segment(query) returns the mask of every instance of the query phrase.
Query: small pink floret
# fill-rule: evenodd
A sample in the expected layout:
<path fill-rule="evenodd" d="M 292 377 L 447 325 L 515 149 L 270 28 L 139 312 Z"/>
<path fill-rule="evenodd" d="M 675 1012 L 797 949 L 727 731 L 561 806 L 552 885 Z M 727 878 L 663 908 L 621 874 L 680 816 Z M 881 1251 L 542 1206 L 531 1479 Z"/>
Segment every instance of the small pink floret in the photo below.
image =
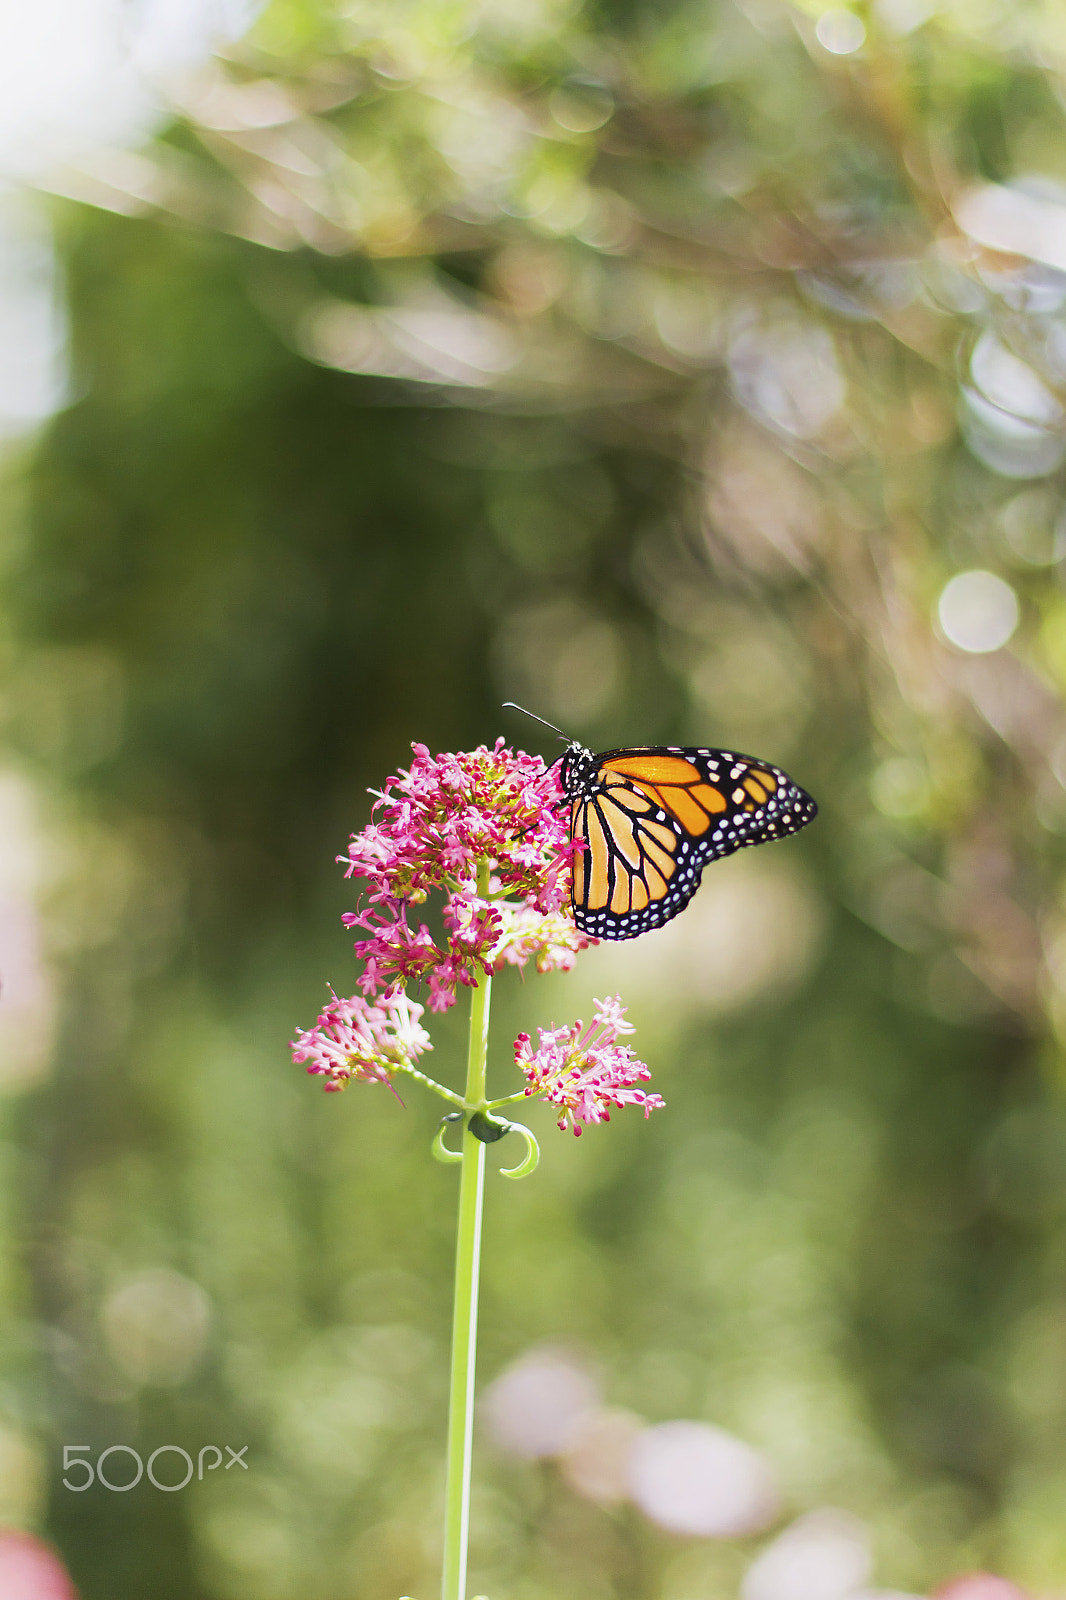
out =
<path fill-rule="evenodd" d="M 586 1026 L 580 1020 L 566 1028 L 538 1029 L 539 1041 L 535 1050 L 529 1035 L 521 1033 L 515 1040 L 515 1062 L 527 1079 L 526 1095 L 541 1094 L 560 1109 L 558 1126 L 580 1135 L 584 1125 L 610 1121 L 610 1108 L 638 1104 L 646 1117 L 665 1104 L 660 1096 L 636 1087 L 650 1079 L 650 1070 L 628 1048 L 617 1043 L 619 1036 L 634 1031 L 624 1019 L 624 1008 L 617 996 L 595 1002 L 593 1021 Z"/>
<path fill-rule="evenodd" d="M 307 1063 L 307 1073 L 326 1076 L 325 1090 L 340 1091 L 353 1079 L 391 1083 L 392 1074 L 399 1068 L 411 1066 L 422 1053 L 432 1048 L 429 1036 L 419 1023 L 424 1010 L 400 991 L 395 992 L 371 1004 L 360 995 L 341 1000 L 335 993 L 310 1030 L 300 1031 L 291 1043 L 294 1063 Z"/>

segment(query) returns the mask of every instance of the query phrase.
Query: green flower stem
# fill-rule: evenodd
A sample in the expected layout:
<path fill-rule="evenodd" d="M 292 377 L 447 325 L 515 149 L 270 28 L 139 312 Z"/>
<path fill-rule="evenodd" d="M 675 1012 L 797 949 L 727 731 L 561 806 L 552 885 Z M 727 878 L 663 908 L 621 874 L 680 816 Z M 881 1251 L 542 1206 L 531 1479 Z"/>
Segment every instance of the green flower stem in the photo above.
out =
<path fill-rule="evenodd" d="M 442 1600 L 465 1600 L 468 1536 L 478 1287 L 483 1186 L 486 1146 L 464 1125 L 457 1239 L 447 1457 Z M 484 1105 L 491 979 L 487 973 L 472 994 L 465 1104 L 472 1109 Z M 478 874 L 478 895 L 488 892 L 488 862 L 481 863 Z"/>
<path fill-rule="evenodd" d="M 523 1090 L 502 1098 L 488 1102 L 484 1108 L 488 1112 L 492 1112 L 503 1106 L 535 1098 L 529 1095 Z"/>
<path fill-rule="evenodd" d="M 461 1095 L 440 1084 L 413 1066 L 403 1063 L 397 1063 L 394 1070 L 406 1073 L 457 1107 L 464 1108 L 466 1103 Z"/>

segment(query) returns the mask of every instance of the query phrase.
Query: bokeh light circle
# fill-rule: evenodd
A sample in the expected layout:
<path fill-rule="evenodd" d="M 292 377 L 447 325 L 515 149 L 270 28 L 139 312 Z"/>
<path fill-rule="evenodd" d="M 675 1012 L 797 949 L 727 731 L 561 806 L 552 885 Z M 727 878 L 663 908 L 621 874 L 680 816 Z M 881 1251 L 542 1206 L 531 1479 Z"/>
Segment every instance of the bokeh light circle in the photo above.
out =
<path fill-rule="evenodd" d="M 866 31 L 862 20 L 853 12 L 842 7 L 828 9 L 819 18 L 815 29 L 818 40 L 824 49 L 835 55 L 849 55 L 861 48 L 866 38 Z"/>
<path fill-rule="evenodd" d="M 644 1429 L 643 1419 L 627 1411 L 602 1408 L 588 1414 L 573 1436 L 567 1449 L 559 1458 L 561 1475 L 566 1483 L 585 1498 L 602 1505 L 616 1504 L 627 1498 L 630 1489 L 631 1463 L 634 1443 Z"/>
<path fill-rule="evenodd" d="M 137 1384 L 168 1386 L 180 1384 L 196 1366 L 204 1351 L 210 1323 L 210 1302 L 201 1286 L 168 1269 L 151 1269 L 124 1283 L 111 1293 L 101 1306 L 101 1321 L 107 1346 L 118 1369 Z"/>
<path fill-rule="evenodd" d="M 951 644 L 970 653 L 987 653 L 1000 649 L 1012 637 L 1019 620 L 1018 598 L 1010 585 L 993 573 L 982 569 L 975 569 L 957 575 L 946 584 L 940 596 L 937 611 L 940 628 Z"/>

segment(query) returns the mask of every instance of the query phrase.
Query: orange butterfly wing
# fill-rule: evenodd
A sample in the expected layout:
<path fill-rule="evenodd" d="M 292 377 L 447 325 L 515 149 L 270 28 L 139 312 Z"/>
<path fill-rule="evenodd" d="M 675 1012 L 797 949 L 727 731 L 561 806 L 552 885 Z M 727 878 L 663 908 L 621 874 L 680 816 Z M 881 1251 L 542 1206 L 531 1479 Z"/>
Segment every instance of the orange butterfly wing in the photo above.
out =
<path fill-rule="evenodd" d="M 619 749 L 596 756 L 574 744 L 563 758 L 562 783 L 571 802 L 571 836 L 585 845 L 574 863 L 572 901 L 576 924 L 592 936 L 613 939 L 633 938 L 670 920 L 686 906 L 698 887 L 704 866 L 736 850 L 796 832 L 816 816 L 816 803 L 782 771 L 765 762 L 719 750 L 658 747 Z"/>

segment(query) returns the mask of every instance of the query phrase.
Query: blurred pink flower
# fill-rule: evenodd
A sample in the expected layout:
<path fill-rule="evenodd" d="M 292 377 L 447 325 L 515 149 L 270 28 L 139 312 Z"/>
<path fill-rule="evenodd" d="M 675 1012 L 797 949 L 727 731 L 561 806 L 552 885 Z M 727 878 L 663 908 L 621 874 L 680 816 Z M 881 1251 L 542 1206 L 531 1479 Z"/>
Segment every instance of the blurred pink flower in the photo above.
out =
<path fill-rule="evenodd" d="M 459 985 L 476 986 L 480 975 L 535 958 L 540 971 L 572 965 L 574 953 L 592 942 L 576 929 L 566 912 L 574 844 L 569 841 L 557 772 L 538 757 L 508 750 L 501 738 L 493 748 L 431 757 L 425 745 L 415 744 L 411 768 L 389 778 L 377 799 L 375 821 L 350 839 L 345 876 L 365 878 L 369 889 L 364 907 L 343 917 L 346 926 L 365 930 L 370 936 L 356 941 L 355 952 L 366 964 L 359 984 L 366 995 L 395 991 L 412 981 L 426 981 L 430 1010 L 441 1011 L 453 1005 Z M 407 920 L 411 908 L 423 905 L 432 891 L 444 892 L 444 940 L 438 944 L 424 922 L 412 927 Z M 477 893 L 478 866 L 487 859 L 493 865 L 487 899 Z"/>
<path fill-rule="evenodd" d="M 575 1353 L 551 1344 L 529 1349 L 505 1369 L 490 1383 L 481 1402 L 489 1432 L 500 1448 L 525 1459 L 551 1458 L 569 1450 L 585 1421 L 595 1413 L 600 1401 L 599 1384 L 587 1362 Z"/>
<path fill-rule="evenodd" d="M 399 1067 L 408 1066 L 433 1045 L 419 1021 L 424 1009 L 399 992 L 372 1004 L 360 996 L 340 1000 L 335 994 L 311 1029 L 299 1032 L 291 1044 L 295 1063 L 307 1062 L 307 1073 L 327 1076 L 326 1090 L 339 1091 L 352 1079 L 391 1082 L 391 1074 Z"/>
<path fill-rule="evenodd" d="M 780 1509 L 780 1494 L 768 1461 L 747 1443 L 720 1428 L 698 1421 L 678 1420 L 647 1427 L 634 1438 L 630 1460 L 630 1490 L 634 1501 L 651 1520 L 672 1533 L 705 1538 L 747 1537 L 764 1530 L 776 1520 Z"/>
<path fill-rule="evenodd" d="M 570 1026 L 553 1030 L 538 1029 L 539 1041 L 535 1050 L 528 1034 L 520 1034 L 515 1041 L 515 1061 L 528 1080 L 527 1095 L 540 1094 L 561 1109 L 558 1125 L 563 1130 L 569 1125 L 578 1136 L 584 1125 L 610 1120 L 610 1108 L 634 1104 L 643 1107 L 645 1117 L 665 1104 L 659 1094 L 649 1094 L 634 1085 L 650 1080 L 650 1070 L 632 1051 L 616 1042 L 619 1036 L 634 1031 L 624 1019 L 625 1010 L 617 996 L 595 1001 L 594 1019 L 587 1027 L 579 1020 Z"/>
<path fill-rule="evenodd" d="M 29 1533 L 3 1529 L 0 1533 L 0 1595 L 5 1600 L 77 1600 L 76 1590 L 60 1558 L 49 1546 Z"/>
<path fill-rule="evenodd" d="M 985 1572 L 970 1572 L 947 1581 L 935 1591 L 936 1600 L 1027 1600 L 1026 1591 L 1006 1578 Z"/>
<path fill-rule="evenodd" d="M 742 1578 L 739 1600 L 796 1600 L 800 1594 L 807 1600 L 873 1600 L 873 1592 L 867 1589 L 872 1567 L 871 1537 L 869 1527 L 854 1515 L 833 1507 L 823 1507 L 801 1515 L 758 1553 Z M 901 1594 L 894 1600 L 905 1600 Z"/>

